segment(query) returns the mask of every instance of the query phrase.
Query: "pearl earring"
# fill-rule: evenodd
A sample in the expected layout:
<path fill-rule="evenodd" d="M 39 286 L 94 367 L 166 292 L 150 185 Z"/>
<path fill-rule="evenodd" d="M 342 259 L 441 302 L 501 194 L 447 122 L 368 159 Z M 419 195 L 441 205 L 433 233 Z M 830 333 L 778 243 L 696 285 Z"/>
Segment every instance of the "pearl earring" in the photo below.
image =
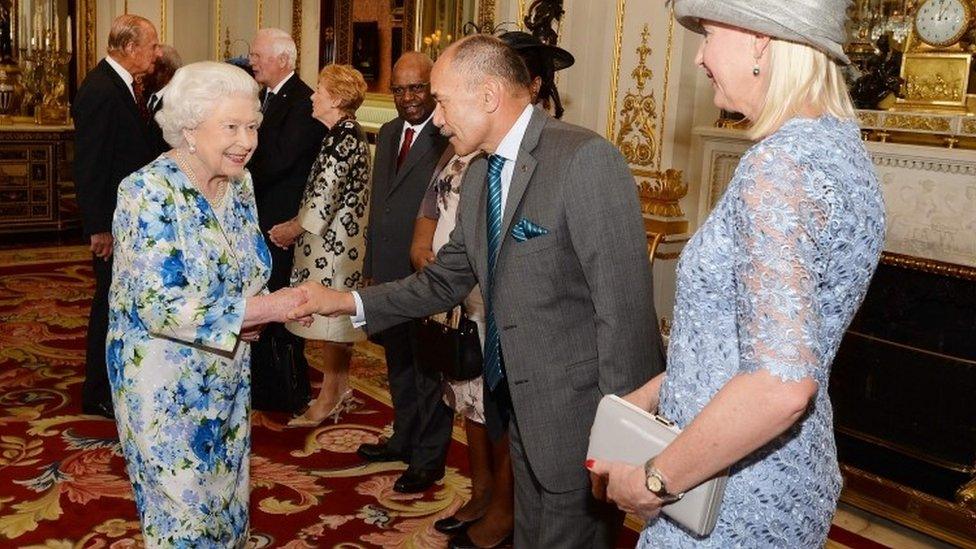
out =
<path fill-rule="evenodd" d="M 752 70 L 752 74 L 755 76 L 759 76 L 760 72 L 760 68 L 758 64 L 758 62 L 756 62 Z"/>
<path fill-rule="evenodd" d="M 188 150 L 190 154 L 195 154 L 196 150 L 196 148 L 194 144 L 193 143 L 189 143 L 189 145 Z"/>

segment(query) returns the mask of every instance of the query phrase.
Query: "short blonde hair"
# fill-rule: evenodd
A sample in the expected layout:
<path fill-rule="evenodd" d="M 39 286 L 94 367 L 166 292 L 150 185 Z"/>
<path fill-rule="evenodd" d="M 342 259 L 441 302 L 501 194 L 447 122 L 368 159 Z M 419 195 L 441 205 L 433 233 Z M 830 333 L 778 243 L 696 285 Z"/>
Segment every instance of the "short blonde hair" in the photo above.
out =
<path fill-rule="evenodd" d="M 324 67 L 319 74 L 319 80 L 334 98 L 341 100 L 339 108 L 352 116 L 363 103 L 367 89 L 367 85 L 362 74 L 350 65 L 331 64 Z"/>
<path fill-rule="evenodd" d="M 230 95 L 242 95 L 252 100 L 260 123 L 261 117 L 258 95 L 259 87 L 255 80 L 242 69 L 227 63 L 208 61 L 201 61 L 184 66 L 176 71 L 172 79 L 162 91 L 163 107 L 155 116 L 167 143 L 174 148 L 182 146 L 185 142 L 184 130 L 196 128 L 210 116 L 217 103 Z"/>
<path fill-rule="evenodd" d="M 751 138 L 756 139 L 764 137 L 774 132 L 784 123 L 806 109 L 843 119 L 856 117 L 854 109 L 839 65 L 823 52 L 808 45 L 772 38 L 769 45 L 769 83 L 760 113 L 752 123 L 749 133 Z"/>

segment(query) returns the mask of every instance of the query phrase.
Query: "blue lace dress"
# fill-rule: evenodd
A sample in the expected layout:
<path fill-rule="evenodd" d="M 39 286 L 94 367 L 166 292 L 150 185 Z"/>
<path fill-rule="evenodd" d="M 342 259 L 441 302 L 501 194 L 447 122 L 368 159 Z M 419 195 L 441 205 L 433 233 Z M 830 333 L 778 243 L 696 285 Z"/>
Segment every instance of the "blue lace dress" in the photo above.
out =
<path fill-rule="evenodd" d="M 884 206 L 874 170 L 854 123 L 827 116 L 815 119 L 795 118 L 745 153 L 722 199 L 688 244 L 679 261 L 676 300 L 666 376 L 661 388 L 660 412 L 684 428 L 734 375 L 764 369 L 785 380 L 814 379 L 820 387 L 806 415 L 786 432 L 732 467 L 716 529 L 706 538 L 697 538 L 663 516 L 650 522 L 640 538 L 639 547 L 765 547 L 818 548 L 824 546 L 841 487 L 832 427 L 832 410 L 827 392 L 830 367 L 844 332 L 863 299 L 883 248 Z"/>

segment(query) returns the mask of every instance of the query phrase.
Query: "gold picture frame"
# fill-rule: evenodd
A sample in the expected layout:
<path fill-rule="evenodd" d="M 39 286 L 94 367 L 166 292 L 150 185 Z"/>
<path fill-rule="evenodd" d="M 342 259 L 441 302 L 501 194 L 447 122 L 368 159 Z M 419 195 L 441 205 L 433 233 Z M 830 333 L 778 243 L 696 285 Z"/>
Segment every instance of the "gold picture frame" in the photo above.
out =
<path fill-rule="evenodd" d="M 967 104 L 967 93 L 973 56 L 969 53 L 929 53 L 918 52 L 903 54 L 900 76 L 903 80 L 902 93 L 895 103 L 895 108 L 901 110 L 925 110 L 965 112 Z"/>

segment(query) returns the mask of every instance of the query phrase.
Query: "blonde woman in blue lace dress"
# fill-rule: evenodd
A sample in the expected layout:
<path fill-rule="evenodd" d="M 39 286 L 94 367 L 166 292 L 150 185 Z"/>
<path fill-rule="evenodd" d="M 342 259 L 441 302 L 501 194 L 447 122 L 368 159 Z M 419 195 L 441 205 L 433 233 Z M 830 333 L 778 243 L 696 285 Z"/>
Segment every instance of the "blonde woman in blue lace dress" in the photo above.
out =
<path fill-rule="evenodd" d="M 626 398 L 643 409 L 654 410 L 676 422 L 684 431 L 645 467 L 599 462 L 588 464 L 592 471 L 608 479 L 607 496 L 620 508 L 648 519 L 639 547 L 771 547 L 816 548 L 824 546 L 841 489 L 827 388 L 831 365 L 845 330 L 864 297 L 882 250 L 885 216 L 877 178 L 865 149 L 838 64 L 848 62 L 842 50 L 846 0 L 675 0 L 674 7 L 679 23 L 705 36 L 696 60 L 713 85 L 716 107 L 745 114 L 757 143 L 745 153 L 726 191 L 684 250 L 678 265 L 676 301 L 666 371 Z M 716 527 L 707 537 L 697 537 L 660 514 L 662 504 L 730 467 L 729 479 Z"/>

